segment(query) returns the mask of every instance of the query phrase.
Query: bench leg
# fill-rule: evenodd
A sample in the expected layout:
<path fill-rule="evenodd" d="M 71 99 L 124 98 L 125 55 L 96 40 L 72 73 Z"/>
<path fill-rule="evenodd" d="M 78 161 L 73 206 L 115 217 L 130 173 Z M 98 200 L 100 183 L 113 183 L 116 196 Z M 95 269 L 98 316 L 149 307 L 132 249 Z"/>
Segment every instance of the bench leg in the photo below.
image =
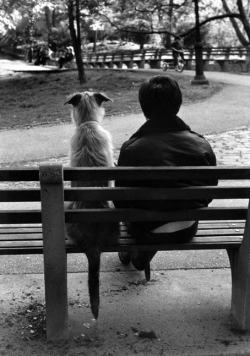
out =
<path fill-rule="evenodd" d="M 250 231 L 249 208 L 248 210 L 248 216 L 245 229 L 243 240 L 241 247 L 237 250 L 233 249 L 227 250 L 229 257 L 231 267 L 232 281 L 232 294 L 231 307 L 232 313 L 236 320 L 239 326 L 243 330 L 250 330 Z"/>
<path fill-rule="evenodd" d="M 44 267 L 45 289 L 46 313 L 46 332 L 48 341 L 68 339 L 69 335 L 68 330 L 68 313 L 67 290 L 67 258 L 65 244 L 64 201 L 62 179 L 62 166 L 56 166 L 52 167 L 46 166 L 41 166 L 40 171 L 41 192 L 42 212 L 43 238 L 44 250 Z"/>

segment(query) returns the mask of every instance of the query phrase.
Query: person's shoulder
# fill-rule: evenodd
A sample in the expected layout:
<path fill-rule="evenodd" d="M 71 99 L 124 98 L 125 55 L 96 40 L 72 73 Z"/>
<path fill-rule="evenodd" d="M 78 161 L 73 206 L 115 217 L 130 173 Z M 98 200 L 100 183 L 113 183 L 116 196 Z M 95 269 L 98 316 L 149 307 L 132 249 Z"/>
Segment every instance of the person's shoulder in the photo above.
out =
<path fill-rule="evenodd" d="M 192 130 L 190 132 L 194 135 L 203 139 L 204 139 L 206 138 L 202 135 Z"/>
<path fill-rule="evenodd" d="M 130 139 L 126 141 L 122 144 L 121 151 L 124 151 L 132 145 L 137 141 L 137 137 L 131 137 Z"/>
<path fill-rule="evenodd" d="M 203 148 L 205 147 L 212 150 L 212 148 L 208 140 L 207 139 L 207 138 L 200 134 L 196 132 L 192 131 L 189 132 L 193 135 L 194 139 L 198 142 L 198 146 L 201 142 Z"/>

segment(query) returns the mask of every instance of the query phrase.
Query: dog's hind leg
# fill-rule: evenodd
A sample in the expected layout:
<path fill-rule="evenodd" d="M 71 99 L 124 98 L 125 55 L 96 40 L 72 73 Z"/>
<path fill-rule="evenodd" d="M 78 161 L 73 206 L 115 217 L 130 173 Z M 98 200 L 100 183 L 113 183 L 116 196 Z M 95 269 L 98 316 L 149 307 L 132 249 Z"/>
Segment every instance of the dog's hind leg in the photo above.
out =
<path fill-rule="evenodd" d="M 91 310 L 94 317 L 97 320 L 99 312 L 99 305 L 100 301 L 99 292 L 99 284 L 100 266 L 100 262 L 101 256 L 100 251 L 96 250 L 92 250 L 86 253 L 88 260 L 89 267 L 88 272 L 88 283 L 90 300 Z"/>

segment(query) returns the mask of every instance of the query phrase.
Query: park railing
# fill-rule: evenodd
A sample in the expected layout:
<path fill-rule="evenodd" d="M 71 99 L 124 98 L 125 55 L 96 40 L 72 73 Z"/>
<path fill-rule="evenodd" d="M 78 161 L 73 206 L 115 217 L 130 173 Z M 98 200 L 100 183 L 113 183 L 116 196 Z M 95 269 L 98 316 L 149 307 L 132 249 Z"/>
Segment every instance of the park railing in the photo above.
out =
<path fill-rule="evenodd" d="M 144 68 L 161 69 L 163 61 L 170 62 L 173 60 L 172 51 L 171 49 L 158 48 L 160 49 L 129 50 L 104 52 L 83 52 L 82 58 L 85 66 L 91 68 Z M 230 71 L 243 72 L 250 72 L 250 48 L 246 47 L 217 47 L 211 48 L 203 47 L 203 60 L 204 70 L 216 70 L 226 72 Z M 186 62 L 186 69 L 194 69 L 195 61 L 195 48 L 184 49 L 184 55 Z M 12 52 L 22 58 L 27 58 L 27 49 L 12 49 L 2 48 L 1 50 L 11 54 Z M 59 59 L 59 52 L 53 52 L 51 59 L 51 64 L 53 64 Z M 74 62 L 69 65 L 75 67 L 77 66 Z"/>
<path fill-rule="evenodd" d="M 158 69 L 162 67 L 162 62 L 165 61 L 170 62 L 173 60 L 172 49 L 159 49 L 131 50 L 126 51 L 90 53 L 83 54 L 83 61 L 86 66 L 94 67 L 123 68 L 126 66 L 128 68 L 154 68 Z M 250 48 L 240 47 L 219 47 L 217 48 L 203 48 L 203 58 L 204 70 L 209 70 L 209 67 L 213 66 L 214 67 L 218 66 L 218 69 L 222 71 L 230 71 L 234 66 L 237 71 L 249 71 Z M 184 49 L 184 57 L 186 61 L 186 69 L 192 69 L 195 62 L 195 49 Z"/>

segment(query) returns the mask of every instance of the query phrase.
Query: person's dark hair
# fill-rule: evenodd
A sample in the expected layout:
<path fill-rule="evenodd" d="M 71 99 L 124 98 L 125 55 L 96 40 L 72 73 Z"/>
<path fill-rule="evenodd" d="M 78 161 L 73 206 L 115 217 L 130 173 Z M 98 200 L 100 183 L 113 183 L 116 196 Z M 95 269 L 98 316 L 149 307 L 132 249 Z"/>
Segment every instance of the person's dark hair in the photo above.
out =
<path fill-rule="evenodd" d="M 178 84 L 176 80 L 169 76 L 154 76 L 146 82 L 142 84 L 139 90 L 139 101 L 143 112 L 146 118 L 151 119 L 156 119 L 165 116 L 176 115 L 178 112 L 182 103 L 182 94 Z"/>

